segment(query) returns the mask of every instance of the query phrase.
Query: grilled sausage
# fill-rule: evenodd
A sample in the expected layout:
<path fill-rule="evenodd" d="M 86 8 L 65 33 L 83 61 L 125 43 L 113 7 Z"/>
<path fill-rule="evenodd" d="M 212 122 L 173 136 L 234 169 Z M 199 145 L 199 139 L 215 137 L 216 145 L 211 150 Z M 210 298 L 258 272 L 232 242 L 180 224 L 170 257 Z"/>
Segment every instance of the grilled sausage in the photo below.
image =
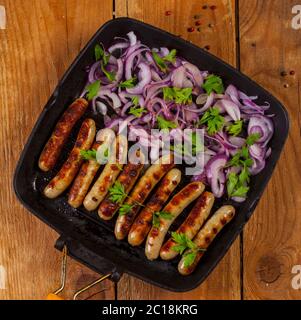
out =
<path fill-rule="evenodd" d="M 155 186 L 161 179 L 174 165 L 173 157 L 170 153 L 170 155 L 166 155 L 157 160 L 153 165 L 149 167 L 145 173 L 140 179 L 137 184 L 134 188 L 130 195 L 130 197 L 125 203 L 129 205 L 133 205 L 133 208 L 127 214 L 118 216 L 115 226 L 115 235 L 117 239 L 122 240 L 127 236 L 131 226 L 136 216 L 140 209 L 140 206 L 136 203 L 143 204 L 149 194 Z"/>
<path fill-rule="evenodd" d="M 87 109 L 88 103 L 85 99 L 80 98 L 74 101 L 67 109 L 63 114 L 59 120 L 50 138 L 46 144 L 40 156 L 39 161 L 39 168 L 44 171 L 48 171 L 53 168 L 56 163 L 61 151 L 71 132 L 71 131 L 75 124 L 81 117 Z"/>
<path fill-rule="evenodd" d="M 57 174 L 49 183 L 44 190 L 44 195 L 49 198 L 54 198 L 58 197 L 61 193 L 65 191 L 72 182 L 78 171 L 83 161 L 80 154 L 80 150 L 88 150 L 91 146 L 93 142 L 96 132 L 96 128 L 94 120 L 90 119 L 85 119 L 83 122 L 77 137 L 77 139 L 73 148 L 67 159 Z"/>
<path fill-rule="evenodd" d="M 204 226 L 198 233 L 193 241 L 197 246 L 198 249 L 207 249 L 210 244 L 211 244 L 215 237 L 222 229 L 227 223 L 231 221 L 235 214 L 235 208 L 229 205 L 225 205 L 218 209 L 210 219 L 208 220 Z M 197 265 L 204 253 L 204 251 L 198 251 L 193 261 L 189 266 L 185 265 L 185 257 L 183 256 L 178 265 L 178 271 L 183 275 L 188 275 L 192 273 L 195 269 Z M 184 254 L 194 253 L 190 251 L 192 250 L 187 250 Z"/>
<path fill-rule="evenodd" d="M 176 232 L 185 234 L 188 239 L 193 239 L 205 221 L 208 217 L 212 208 L 214 201 L 214 195 L 210 192 L 204 191 L 189 214 L 186 219 Z M 164 260 L 170 260 L 174 258 L 179 254 L 172 248 L 178 244 L 171 238 L 163 245 L 160 251 L 160 257 Z"/>
<path fill-rule="evenodd" d="M 174 221 L 183 210 L 203 192 L 205 187 L 202 182 L 191 182 L 176 194 L 164 208 L 163 211 L 170 214 L 172 217 L 168 219 L 159 216 L 160 224 L 159 228 L 153 226 L 147 237 L 145 249 L 145 254 L 149 260 L 153 260 L 158 258 L 163 241 L 169 228 Z"/>
<path fill-rule="evenodd" d="M 79 172 L 69 192 L 68 202 L 71 206 L 75 208 L 79 207 L 82 203 L 95 176 L 101 165 L 97 161 L 95 158 L 90 160 L 83 163 Z M 91 149 L 97 150 L 101 146 L 110 146 L 115 137 L 114 132 L 110 129 L 103 129 L 98 132 L 97 137 L 100 141 L 96 141 Z"/>
<path fill-rule="evenodd" d="M 105 166 L 102 172 L 93 186 L 86 196 L 83 203 L 85 208 L 90 211 L 95 210 L 104 198 L 108 192 L 109 188 L 113 185 L 117 177 L 121 171 L 124 163 L 125 163 L 127 155 L 127 149 L 128 145 L 127 140 L 123 135 L 118 135 L 114 143 L 114 147 L 115 151 L 110 154 L 108 162 Z"/>
<path fill-rule="evenodd" d="M 161 210 L 162 207 L 179 183 L 181 179 L 181 170 L 174 168 L 165 175 L 156 191 L 151 198 L 147 203 L 145 208 L 141 211 L 131 227 L 128 237 L 128 242 L 133 246 L 137 246 L 141 244 L 145 239 L 148 233 L 151 228 L 152 224 L 153 213 Z"/>
<path fill-rule="evenodd" d="M 140 154 L 140 155 L 140 159 L 138 163 L 134 163 L 129 160 L 129 163 L 125 165 L 123 170 L 116 181 L 118 181 L 123 187 L 126 194 L 130 192 L 135 183 L 139 177 L 140 173 L 144 166 L 144 157 L 142 152 L 141 154 L 138 150 L 139 154 L 137 154 L 138 158 Z M 122 203 L 118 203 L 114 202 L 110 199 L 109 193 L 101 203 L 98 209 L 98 213 L 100 217 L 105 220 L 110 220 L 114 215 L 119 208 Z"/>

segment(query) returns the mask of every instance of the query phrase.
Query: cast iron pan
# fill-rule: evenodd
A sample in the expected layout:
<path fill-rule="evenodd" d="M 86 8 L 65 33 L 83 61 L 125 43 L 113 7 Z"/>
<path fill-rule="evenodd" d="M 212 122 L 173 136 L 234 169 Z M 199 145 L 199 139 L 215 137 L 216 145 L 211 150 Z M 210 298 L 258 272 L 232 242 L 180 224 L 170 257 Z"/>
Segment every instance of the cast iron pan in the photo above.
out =
<path fill-rule="evenodd" d="M 258 202 L 271 176 L 288 134 L 289 124 L 287 112 L 278 100 L 254 82 L 229 65 L 203 50 L 173 35 L 149 25 L 129 18 L 119 18 L 108 22 L 101 27 L 81 52 L 67 71 L 52 95 L 41 114 L 24 148 L 16 169 L 14 179 L 14 188 L 18 198 L 26 208 L 58 232 L 61 236 L 56 245 L 60 250 L 63 244 L 67 244 L 70 255 L 100 273 L 113 272 L 114 276 L 111 280 L 118 281 L 123 272 L 128 273 L 153 284 L 172 291 L 188 291 L 198 286 L 209 274 L 225 254 L 250 217 Z M 73 132 L 55 169 L 46 174 L 41 172 L 38 168 L 38 158 L 56 123 L 65 109 L 79 94 L 85 85 L 86 79 L 85 67 L 93 62 L 94 56 L 94 46 L 101 41 L 106 48 L 116 36 L 125 36 L 130 31 L 134 31 L 142 42 L 151 47 L 160 47 L 164 46 L 176 49 L 180 55 L 203 70 L 208 70 L 221 76 L 226 84 L 232 83 L 250 95 L 259 95 L 259 103 L 269 102 L 271 106 L 269 112 L 274 114 L 273 120 L 276 130 L 270 144 L 273 151 L 263 172 L 252 178 L 250 191 L 247 200 L 241 204 L 235 204 L 237 211 L 235 218 L 222 231 L 217 237 L 208 250 L 194 273 L 187 277 L 180 276 L 177 270 L 178 260 L 166 262 L 160 260 L 149 262 L 144 256 L 144 247 L 133 248 L 125 241 L 116 240 L 113 233 L 114 221 L 108 222 L 101 221 L 95 213 L 87 213 L 84 208 L 74 209 L 67 204 L 66 194 L 54 200 L 46 199 L 41 192 L 47 183 L 55 174 L 68 155 L 80 126 L 80 120 Z M 83 117 L 93 117 L 97 122 L 99 128 L 103 127 L 101 117 L 88 112 Z M 176 221 L 174 228 L 186 217 L 183 213 L 181 218 Z M 223 199 L 217 202 L 216 206 L 228 201 Z"/>

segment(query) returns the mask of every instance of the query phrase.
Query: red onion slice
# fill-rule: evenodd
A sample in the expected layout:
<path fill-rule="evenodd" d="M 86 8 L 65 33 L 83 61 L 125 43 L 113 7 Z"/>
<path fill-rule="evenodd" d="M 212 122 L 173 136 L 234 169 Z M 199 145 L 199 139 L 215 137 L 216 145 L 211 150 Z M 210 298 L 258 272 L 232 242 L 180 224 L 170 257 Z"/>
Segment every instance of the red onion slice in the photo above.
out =
<path fill-rule="evenodd" d="M 108 90 L 103 90 L 101 87 L 100 93 L 99 91 L 98 97 L 103 98 L 110 98 L 112 101 L 114 110 L 115 109 L 120 108 L 122 104 L 121 103 L 120 99 L 117 94 L 112 92 Z"/>
<path fill-rule="evenodd" d="M 142 62 L 138 65 L 138 67 L 140 70 L 138 74 L 138 78 L 140 79 L 139 83 L 134 87 L 132 88 L 128 88 L 125 90 L 129 93 L 134 94 L 142 94 L 145 87 L 145 86 L 151 82 L 151 73 L 150 68 L 146 63 Z"/>
<path fill-rule="evenodd" d="M 189 72 L 193 77 L 195 81 L 195 85 L 199 86 L 200 88 L 202 85 L 204 80 L 200 70 L 194 65 L 188 62 L 184 62 L 183 65 L 187 72 Z"/>
<path fill-rule="evenodd" d="M 215 197 L 220 198 L 224 193 L 226 178 L 223 170 L 226 165 L 228 161 L 228 157 L 226 155 L 222 154 L 221 155 L 217 155 L 210 159 L 206 166 L 206 172 L 207 178 L 211 186 L 212 192 L 214 193 Z"/>
<path fill-rule="evenodd" d="M 241 120 L 240 119 L 240 110 L 239 108 L 233 101 L 225 99 L 221 99 L 223 100 L 220 100 L 221 105 L 222 105 L 231 118 L 235 121 Z"/>

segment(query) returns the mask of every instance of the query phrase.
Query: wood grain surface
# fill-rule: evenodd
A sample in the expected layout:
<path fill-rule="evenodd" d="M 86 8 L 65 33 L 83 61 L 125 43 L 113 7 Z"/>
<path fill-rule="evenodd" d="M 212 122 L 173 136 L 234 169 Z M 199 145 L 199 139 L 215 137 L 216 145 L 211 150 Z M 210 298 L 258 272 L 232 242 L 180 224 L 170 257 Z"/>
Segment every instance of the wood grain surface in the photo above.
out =
<path fill-rule="evenodd" d="M 7 21 L 6 30 L 0 30 L 0 105 L 1 123 L 0 136 L 1 146 L 0 207 L 1 216 L 0 235 L 0 263 L 6 270 L 7 277 L 5 290 L 0 290 L 0 299 L 42 299 L 51 291 L 57 288 L 60 275 L 60 254 L 53 247 L 58 235 L 48 227 L 26 211 L 17 200 L 12 189 L 12 176 L 21 151 L 28 136 L 39 114 L 63 73 L 81 48 L 85 44 L 100 25 L 112 17 L 112 1 L 85 0 L 69 1 L 40 0 L 34 1 L 24 0 L 1 0 L 0 4 L 6 7 Z M 71 298 L 75 290 L 80 288 L 100 276 L 70 260 L 66 290 L 63 296 Z M 93 298 L 114 298 L 114 285 L 109 281 L 102 285 L 110 289 Z"/>
<path fill-rule="evenodd" d="M 0 111 L 1 121 L 0 136 L 1 168 L 0 183 L 0 266 L 5 268 L 7 276 L 5 289 L 0 289 L 0 299 L 42 299 L 59 285 L 61 254 L 52 247 L 58 235 L 23 208 L 16 198 L 12 189 L 12 175 L 22 148 L 39 114 L 63 73 L 95 31 L 106 21 L 114 17 L 129 16 L 152 24 L 182 37 L 208 50 L 233 65 L 240 66 L 241 70 L 260 83 L 282 101 L 289 111 L 291 123 L 290 134 L 281 158 L 273 176 L 253 216 L 245 229 L 242 239 L 237 239 L 226 256 L 203 284 L 191 292 L 179 294 L 165 291 L 129 276 L 124 275 L 116 288 L 109 280 L 85 294 L 82 298 L 101 299 L 301 299 L 301 291 L 292 289 L 292 267 L 301 263 L 301 223 L 300 172 L 301 168 L 300 115 L 301 30 L 292 30 L 291 25 L 293 0 L 189 0 L 0 0 L 6 11 L 6 29 L 0 31 Z M 76 290 L 100 276 L 69 258 L 66 291 L 61 295 L 70 300 Z"/>
<path fill-rule="evenodd" d="M 235 5 L 233 0 L 213 2 L 195 0 L 187 1 L 178 1 L 170 0 L 166 1 L 156 0 L 152 1 L 148 0 L 130 0 L 126 1 L 120 0 L 116 0 L 116 16 L 128 16 L 157 26 L 163 29 L 178 35 L 185 39 L 194 43 L 201 47 L 205 47 L 218 56 L 233 65 L 236 64 L 235 16 Z M 124 276 L 118 284 L 118 299 L 220 299 L 240 299 L 240 243 L 238 238 L 227 254 L 215 270 L 201 286 L 191 292 L 185 293 L 172 293 L 147 284 L 129 276 Z M 212 4 L 217 5 L 215 10 L 209 9 Z M 194 32 L 189 32 L 188 28 L 194 28 Z M 196 26 L 196 22 L 200 22 L 201 26 Z M 167 11 L 171 15 L 165 15 Z M 207 8 L 203 9 L 206 4 Z"/>
<path fill-rule="evenodd" d="M 284 151 L 268 186 L 253 216 L 247 225 L 244 232 L 244 299 L 301 299 L 301 291 L 292 288 L 291 282 L 293 277 L 292 266 L 301 264 L 301 198 L 300 194 L 301 186 L 300 108 L 301 34 L 301 30 L 295 30 L 291 27 L 292 13 L 292 8 L 296 1 L 241 1 L 239 9 L 240 22 L 241 70 L 267 89 L 282 101 L 289 113 L 291 126 L 289 135 Z M 280 76 L 284 72 L 288 75 Z"/>

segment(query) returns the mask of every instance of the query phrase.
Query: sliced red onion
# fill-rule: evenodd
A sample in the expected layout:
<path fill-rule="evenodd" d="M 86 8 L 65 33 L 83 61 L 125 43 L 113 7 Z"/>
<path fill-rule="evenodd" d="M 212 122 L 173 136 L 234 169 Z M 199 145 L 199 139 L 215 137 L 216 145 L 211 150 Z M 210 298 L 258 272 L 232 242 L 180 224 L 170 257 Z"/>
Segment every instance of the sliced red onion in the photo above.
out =
<path fill-rule="evenodd" d="M 257 141 L 258 143 L 262 143 L 265 145 L 268 143 L 274 132 L 274 129 L 272 121 L 268 118 L 264 116 L 256 115 L 255 117 L 255 115 L 250 118 L 248 126 L 248 133 L 249 135 L 253 133 L 260 133 L 261 135 L 259 139 Z"/>
<path fill-rule="evenodd" d="M 257 96 L 247 96 L 244 92 L 240 91 L 238 91 L 239 97 L 239 99 L 244 100 L 255 100 L 259 97 Z"/>
<path fill-rule="evenodd" d="M 267 158 L 271 155 L 272 151 L 271 147 L 269 147 L 266 152 L 265 158 Z"/>
<path fill-rule="evenodd" d="M 169 54 L 169 49 L 165 47 L 161 47 L 160 50 L 161 55 L 164 57 Z"/>
<path fill-rule="evenodd" d="M 100 114 L 105 115 L 107 114 L 107 107 L 104 103 L 100 101 L 96 101 L 96 109 Z"/>
<path fill-rule="evenodd" d="M 264 147 L 257 143 L 255 143 L 249 147 L 249 151 L 252 158 L 254 159 L 254 158 L 260 161 L 264 160 L 265 158 L 266 151 Z"/>
<path fill-rule="evenodd" d="M 143 91 L 146 85 L 150 83 L 151 81 L 151 72 L 149 67 L 145 62 L 144 64 L 143 62 L 139 64 L 138 67 L 140 70 L 138 74 L 138 78 L 140 79 L 139 83 L 134 87 L 132 88 L 128 88 L 126 89 L 128 93 L 135 94 L 141 94 Z"/>
<path fill-rule="evenodd" d="M 115 51 L 119 49 L 124 49 L 129 47 L 129 43 L 127 42 L 117 42 L 117 43 L 108 48 L 108 52 L 112 54 Z"/>
<path fill-rule="evenodd" d="M 212 192 L 214 193 L 215 197 L 220 198 L 224 193 L 226 178 L 223 170 L 226 165 L 228 161 L 228 157 L 225 155 L 217 155 L 210 159 L 206 166 L 206 172 L 207 178 L 211 186 Z"/>
<path fill-rule="evenodd" d="M 135 51 L 128 57 L 127 57 L 125 65 L 125 78 L 128 80 L 132 78 L 132 71 L 133 67 L 134 59 L 143 52 L 147 50 L 146 48 L 142 48 L 142 49 Z"/>
<path fill-rule="evenodd" d="M 154 69 L 151 69 L 151 72 L 152 80 L 156 82 L 156 81 L 160 81 L 162 80 L 159 74 L 158 75 L 158 71 L 157 73 Z"/>
<path fill-rule="evenodd" d="M 193 87 L 193 85 L 190 80 L 187 79 L 186 74 L 185 68 L 183 66 L 179 66 L 181 67 L 177 68 L 172 72 L 171 79 L 173 87 L 181 88 L 188 87 Z"/>
<path fill-rule="evenodd" d="M 199 71 L 198 67 L 188 62 L 184 62 L 183 65 L 186 70 L 187 71 L 192 75 L 195 81 L 195 85 L 199 86 L 200 88 L 202 85 L 204 80 L 200 70 Z"/>
<path fill-rule="evenodd" d="M 124 65 L 122 59 L 117 59 L 117 66 L 118 68 L 116 73 L 115 80 L 117 82 L 121 81 L 122 77 L 123 77 Z"/>
<path fill-rule="evenodd" d="M 123 105 L 125 106 L 123 106 L 121 111 L 120 114 L 123 118 L 124 116 L 125 118 L 127 110 L 133 105 L 131 101 L 128 102 Z"/>
<path fill-rule="evenodd" d="M 137 42 L 137 38 L 134 32 L 132 31 L 128 33 L 127 32 L 128 39 L 129 37 L 130 45 L 130 46 L 134 46 Z"/>
<path fill-rule="evenodd" d="M 250 168 L 249 170 L 252 175 L 256 175 L 264 169 L 265 165 L 265 161 L 264 159 L 262 160 L 254 159 L 253 157 L 253 164 Z"/>
<path fill-rule="evenodd" d="M 236 202 L 241 203 L 245 201 L 246 199 L 246 197 L 232 197 L 230 198 Z"/>
<path fill-rule="evenodd" d="M 92 83 L 99 79 L 99 74 L 97 77 L 96 72 L 96 71 L 99 67 L 100 69 L 100 65 L 99 61 L 98 61 L 94 63 L 91 67 L 89 71 L 88 78 L 89 83 Z"/>
<path fill-rule="evenodd" d="M 240 137 L 232 136 L 231 135 L 228 139 L 231 144 L 237 146 L 239 148 L 241 148 L 245 143 L 245 139 Z"/>
<path fill-rule="evenodd" d="M 214 102 L 215 96 L 216 95 L 212 92 L 211 92 L 207 99 L 207 100 L 204 106 L 200 109 L 199 110 L 200 113 L 204 112 L 212 106 Z"/>
<path fill-rule="evenodd" d="M 224 107 L 226 111 L 233 120 L 236 121 L 240 120 L 240 110 L 238 106 L 233 101 L 225 99 L 221 99 L 223 100 L 220 100 L 221 105 Z"/>
<path fill-rule="evenodd" d="M 121 103 L 120 99 L 117 94 L 112 92 L 108 90 L 103 90 L 101 87 L 100 93 L 99 91 L 98 97 L 103 98 L 103 97 L 105 98 L 107 97 L 111 99 L 113 104 L 113 108 L 115 109 L 120 108 L 122 104 Z"/>
<path fill-rule="evenodd" d="M 203 93 L 199 95 L 196 100 L 196 104 L 200 105 L 205 104 L 208 98 L 208 95 L 205 93 Z"/>
<path fill-rule="evenodd" d="M 234 85 L 229 85 L 226 90 L 225 93 L 225 94 L 229 96 L 234 103 L 238 106 L 240 106 L 241 105 L 239 101 L 239 95 L 238 91 Z"/>

